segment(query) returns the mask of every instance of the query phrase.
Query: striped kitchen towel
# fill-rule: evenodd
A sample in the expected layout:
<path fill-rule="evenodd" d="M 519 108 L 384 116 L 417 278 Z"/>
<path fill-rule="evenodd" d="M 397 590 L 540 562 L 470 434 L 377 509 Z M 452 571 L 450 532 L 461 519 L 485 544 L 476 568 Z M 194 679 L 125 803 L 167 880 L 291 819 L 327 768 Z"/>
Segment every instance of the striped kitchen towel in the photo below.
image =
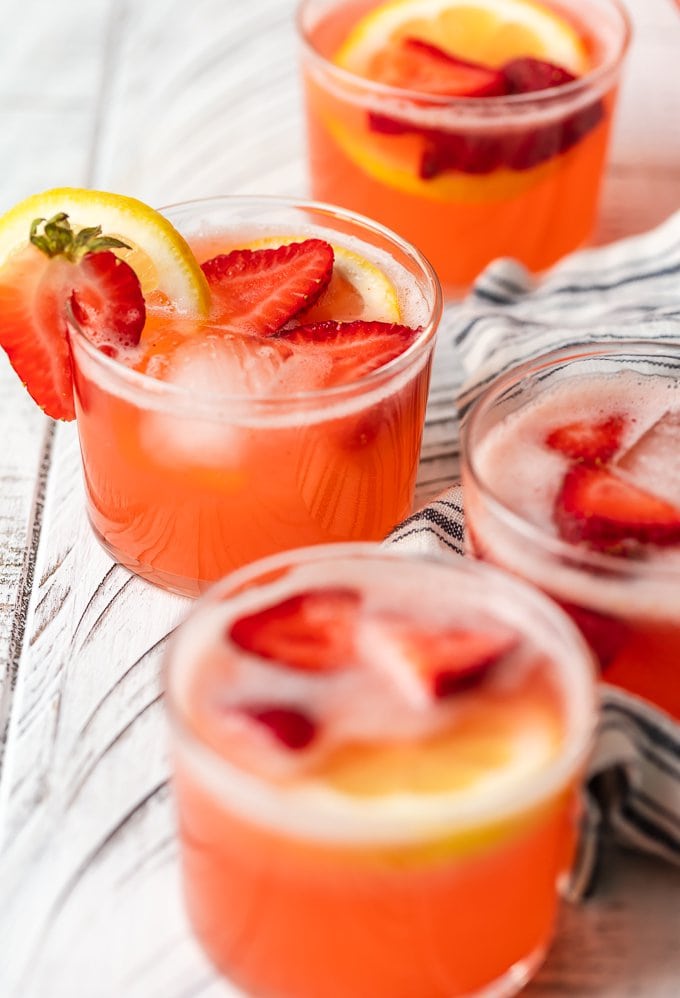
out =
<path fill-rule="evenodd" d="M 480 276 L 466 301 L 449 317 L 446 333 L 452 337 L 451 363 L 461 364 L 464 374 L 457 404 L 462 420 L 482 390 L 499 375 L 523 362 L 552 350 L 600 341 L 653 339 L 669 346 L 662 354 L 670 369 L 677 367 L 680 380 L 680 212 L 652 232 L 603 247 L 574 253 L 537 280 L 514 260 L 497 260 Z M 592 762 L 582 852 L 573 894 L 584 894 L 593 880 L 602 829 L 628 847 L 644 850 L 680 865 L 680 725 L 649 704 L 605 683 L 601 685 L 602 712 L 596 748 Z M 387 540 L 409 551 L 427 554 L 464 554 L 464 509 L 462 488 L 456 484 L 396 528 Z M 680 625 L 680 588 L 677 614 Z"/>

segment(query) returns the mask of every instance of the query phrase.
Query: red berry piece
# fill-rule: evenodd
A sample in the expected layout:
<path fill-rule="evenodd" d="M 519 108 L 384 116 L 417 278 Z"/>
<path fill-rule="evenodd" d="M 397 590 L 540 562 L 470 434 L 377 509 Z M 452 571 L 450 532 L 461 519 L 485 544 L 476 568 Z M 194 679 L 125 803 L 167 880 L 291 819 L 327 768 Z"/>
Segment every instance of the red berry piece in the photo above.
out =
<path fill-rule="evenodd" d="M 334 671 L 352 664 L 354 660 L 354 629 L 361 599 L 355 590 L 340 588 L 329 588 L 305 591 L 274 605 L 238 619 L 230 626 L 227 637 L 235 644 L 251 654 L 305 671 L 314 672 Z"/>
<path fill-rule="evenodd" d="M 368 112 L 368 119 L 369 129 L 377 133 L 389 135 L 399 135 L 422 131 L 410 121 L 395 118 L 375 112 Z"/>
<path fill-rule="evenodd" d="M 280 337 L 293 344 L 308 346 L 312 349 L 325 351 L 332 361 L 328 384 L 343 384 L 357 379 L 383 366 L 401 354 L 413 343 L 420 330 L 403 325 L 374 321 L 355 320 L 350 322 L 327 321 L 301 326 L 282 332 Z"/>
<path fill-rule="evenodd" d="M 281 706 L 258 705 L 242 707 L 241 710 L 255 721 L 269 729 L 270 733 L 280 742 L 288 748 L 294 750 L 301 750 L 307 748 L 315 738 L 317 731 L 316 725 L 306 713 L 299 709 Z"/>
<path fill-rule="evenodd" d="M 572 543 L 586 542 L 600 549 L 615 548 L 629 541 L 664 545 L 680 543 L 680 508 L 638 487 L 606 468 L 583 463 L 575 466 L 567 472 L 555 501 L 554 514 L 556 524 L 561 537 Z"/>
<path fill-rule="evenodd" d="M 237 326 L 240 332 L 248 332 L 254 335 L 271 335 L 280 329 L 297 314 L 315 303 L 330 282 L 334 260 L 333 248 L 327 242 L 317 239 L 309 239 L 302 242 L 285 244 L 277 248 L 235 250 L 204 262 L 201 266 L 211 288 L 214 312 L 220 322 Z"/>
<path fill-rule="evenodd" d="M 505 92 L 509 94 L 524 94 L 562 86 L 575 80 L 575 76 L 567 70 L 558 65 L 532 57 L 522 57 L 510 61 L 504 64 L 500 71 L 505 87 Z"/>
<path fill-rule="evenodd" d="M 75 286 L 71 296 L 71 307 L 75 318 L 95 345 L 107 348 L 109 355 L 117 347 L 131 347 L 139 343 L 145 320 L 145 304 L 138 277 L 130 266 L 109 250 L 86 255 L 78 266 L 74 282 Z"/>
<path fill-rule="evenodd" d="M 483 175 L 491 172 L 502 165 L 504 146 L 497 135 L 489 136 L 475 135 L 431 130 L 424 135 L 424 143 L 419 172 L 422 179 L 431 179 L 446 171 L 453 170 L 469 174 Z"/>
<path fill-rule="evenodd" d="M 384 615 L 378 621 L 386 651 L 384 661 L 394 679 L 405 691 L 414 690 L 413 682 L 425 689 L 429 697 L 443 699 L 470 689 L 485 678 L 489 672 L 519 643 L 518 635 L 509 629 L 479 630 L 457 627 L 441 630 L 426 629 L 414 622 L 403 618 Z"/>
<path fill-rule="evenodd" d="M 440 700 L 469 689 L 484 679 L 488 672 L 502 660 L 517 643 L 518 639 L 514 633 L 504 632 L 499 634 L 460 629 L 454 629 L 438 634 L 418 637 L 417 644 L 421 670 L 429 676 L 433 695 Z"/>
<path fill-rule="evenodd" d="M 584 420 L 579 420 L 557 427 L 550 432 L 545 439 L 546 446 L 561 453 L 570 458 L 592 463 L 609 461 L 616 453 L 620 446 L 621 438 L 627 422 L 624 416 L 617 414 L 595 423 Z"/>
<path fill-rule="evenodd" d="M 479 64 L 460 59 L 423 40 L 410 37 L 402 37 L 392 41 L 381 50 L 371 64 L 370 73 L 372 79 L 390 86 L 416 91 L 424 94 L 457 97 L 483 97 L 496 96 L 505 93 L 505 82 L 502 72 Z"/>
<path fill-rule="evenodd" d="M 562 607 L 572 618 L 578 627 L 597 658 L 601 669 L 605 669 L 616 656 L 625 643 L 628 633 L 628 628 L 622 620 L 570 603 L 561 603 Z"/>

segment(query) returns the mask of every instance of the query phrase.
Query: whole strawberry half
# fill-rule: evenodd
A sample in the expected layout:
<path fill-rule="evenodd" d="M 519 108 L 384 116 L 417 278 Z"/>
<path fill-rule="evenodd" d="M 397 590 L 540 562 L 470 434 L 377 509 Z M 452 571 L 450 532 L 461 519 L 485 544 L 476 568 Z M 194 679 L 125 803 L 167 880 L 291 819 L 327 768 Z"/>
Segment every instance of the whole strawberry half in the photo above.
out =
<path fill-rule="evenodd" d="M 545 439 L 546 446 L 563 454 L 572 459 L 593 463 L 609 461 L 618 451 L 627 421 L 623 415 L 616 414 L 598 422 L 578 420 L 557 427 L 550 431 Z"/>
<path fill-rule="evenodd" d="M 668 545 L 680 543 L 680 508 L 638 487 L 607 468 L 583 463 L 574 466 L 567 472 L 555 501 L 554 516 L 560 535 L 566 540 L 573 543 L 586 542 L 599 549 L 615 549 L 630 541 L 646 544 Z"/>
<path fill-rule="evenodd" d="M 74 316 L 93 343 L 101 348 L 138 343 L 145 320 L 145 305 L 139 282 L 133 270 L 111 252 L 111 248 L 125 247 L 119 240 L 103 237 L 98 227 L 74 233 L 65 214 L 61 213 L 46 221 L 38 219 L 31 226 L 30 244 L 13 255 L 0 271 L 0 344 L 5 350 L 13 367 L 34 400 L 51 418 L 69 420 L 75 417 L 71 355 L 65 309 L 70 301 Z"/>
<path fill-rule="evenodd" d="M 362 597 L 354 590 L 345 588 L 327 588 L 304 591 L 288 598 L 279 603 L 239 618 L 230 625 L 227 637 L 240 648 L 254 655 L 305 671 L 320 672 L 333 671 L 351 664 L 354 658 L 354 629 Z"/>
<path fill-rule="evenodd" d="M 211 288 L 213 317 L 226 325 L 233 324 L 238 326 L 239 332 L 247 332 L 253 335 L 270 335 L 276 332 L 300 312 L 314 304 L 330 282 L 334 261 L 334 252 L 329 243 L 319 239 L 309 239 L 302 242 L 285 244 L 277 248 L 251 249 L 238 249 L 226 254 L 219 255 L 203 263 L 202 268 Z"/>
<path fill-rule="evenodd" d="M 357 379 L 383 366 L 404 352 L 414 341 L 421 330 L 403 325 L 376 321 L 355 320 L 351 322 L 339 322 L 329 321 L 304 325 L 280 332 L 279 336 L 290 343 L 316 350 L 322 350 L 331 361 L 331 368 L 327 383 L 331 385 L 344 384 Z"/>

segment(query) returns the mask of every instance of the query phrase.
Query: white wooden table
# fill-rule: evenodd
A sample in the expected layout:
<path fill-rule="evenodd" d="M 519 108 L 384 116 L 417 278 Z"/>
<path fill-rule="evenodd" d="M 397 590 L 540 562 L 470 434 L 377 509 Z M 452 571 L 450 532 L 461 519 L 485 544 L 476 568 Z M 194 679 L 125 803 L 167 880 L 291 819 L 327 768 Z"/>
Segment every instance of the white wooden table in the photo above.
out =
<path fill-rule="evenodd" d="M 91 538 L 84 516 L 78 449 L 73 426 L 51 426 L 32 405 L 2 358 L 0 362 L 0 761 L 0 996 L 12 998 L 213 998 L 235 993 L 209 968 L 188 931 L 180 901 L 158 668 L 166 634 L 187 610 L 187 602 L 153 589 L 113 564 Z M 131 193 L 156 205 L 218 193 L 305 193 L 303 131 L 290 0 L 0 0 L 0 210 L 35 190 L 63 184 L 96 186 Z M 680 871 L 611 850 L 597 896 L 579 909 L 565 909 L 556 945 L 543 971 L 526 992 L 534 998 L 676 998 L 680 993 Z M 602 241 L 648 228 L 680 206 L 680 12 L 670 0 L 629 0 L 637 31 L 623 92 L 598 237 Z M 420 494 L 425 497 L 448 479 L 455 468 L 451 393 L 440 371 L 433 388 Z"/>

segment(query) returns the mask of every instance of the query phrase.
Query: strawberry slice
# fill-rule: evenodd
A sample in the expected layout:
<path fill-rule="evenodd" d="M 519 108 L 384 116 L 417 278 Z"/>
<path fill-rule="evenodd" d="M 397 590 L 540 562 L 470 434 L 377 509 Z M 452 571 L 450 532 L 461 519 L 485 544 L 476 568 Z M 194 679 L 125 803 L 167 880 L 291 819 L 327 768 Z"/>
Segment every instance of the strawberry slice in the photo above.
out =
<path fill-rule="evenodd" d="M 0 344 L 6 351 L 13 367 L 34 400 L 51 418 L 69 420 L 75 418 L 71 356 L 65 309 L 69 299 L 76 318 L 96 345 L 109 351 L 115 344 L 132 345 L 138 342 L 145 321 L 145 306 L 138 279 L 130 267 L 111 253 L 109 247 L 125 247 L 119 240 L 102 237 L 98 228 L 84 229 L 77 234 L 72 231 L 66 215 L 60 213 L 44 223 L 41 234 L 39 229 L 44 220 L 36 220 L 31 227 L 30 244 L 10 257 L 0 271 Z"/>
<path fill-rule="evenodd" d="M 505 84 L 502 72 L 479 64 L 462 60 L 426 41 L 411 37 L 401 37 L 390 42 L 376 55 L 370 66 L 370 79 L 392 86 L 432 95 L 470 97 L 487 97 L 505 93 Z"/>
<path fill-rule="evenodd" d="M 341 588 L 329 588 L 305 591 L 274 605 L 238 619 L 230 625 L 227 636 L 233 643 L 251 654 L 305 671 L 316 672 L 334 671 L 351 664 L 354 659 L 354 625 L 361 599 L 356 590 Z"/>
<path fill-rule="evenodd" d="M 591 610 L 575 604 L 561 602 L 561 606 L 572 618 L 597 658 L 601 669 L 604 670 L 620 651 L 628 636 L 628 628 L 623 620 Z"/>
<path fill-rule="evenodd" d="M 242 706 L 241 711 L 268 729 L 272 736 L 288 748 L 295 750 L 301 750 L 309 746 L 316 736 L 317 728 L 313 720 L 302 710 L 290 707 L 272 705 Z"/>
<path fill-rule="evenodd" d="M 612 458 L 620 446 L 621 438 L 626 425 L 626 417 L 617 414 L 595 423 L 584 420 L 578 420 L 555 428 L 545 437 L 545 443 L 548 448 L 558 451 L 570 458 L 587 462 L 606 462 Z"/>
<path fill-rule="evenodd" d="M 560 535 L 571 543 L 586 542 L 598 548 L 613 548 L 627 541 L 665 545 L 680 543 L 680 508 L 638 487 L 605 467 L 577 464 L 567 472 L 555 501 L 554 516 Z"/>
<path fill-rule="evenodd" d="M 381 367 L 401 354 L 412 344 L 421 330 L 398 324 L 375 321 L 356 320 L 349 322 L 328 321 L 305 325 L 281 332 L 279 336 L 294 344 L 308 346 L 312 349 L 324 350 L 331 359 L 332 364 L 327 383 L 331 385 L 344 384 L 357 379 Z"/>
<path fill-rule="evenodd" d="M 540 91 L 551 88 L 562 86 L 577 79 L 572 73 L 560 66 L 546 61 L 531 57 L 520 57 L 505 63 L 500 70 L 500 74 L 504 82 L 505 92 L 509 94 L 521 94 Z"/>
<path fill-rule="evenodd" d="M 74 288 L 70 300 L 73 315 L 95 345 L 105 350 L 115 346 L 127 347 L 136 346 L 139 342 L 145 319 L 145 305 L 138 278 L 133 269 L 109 250 L 85 255 L 78 267 Z"/>
<path fill-rule="evenodd" d="M 71 359 L 67 327 L 63 309 L 68 296 L 65 286 L 69 265 L 59 261 L 52 262 L 30 245 L 12 257 L 0 272 L 0 343 L 6 352 L 12 366 L 34 400 L 53 419 L 71 420 L 75 418 Z"/>
<path fill-rule="evenodd" d="M 428 698 L 444 699 L 469 689 L 479 682 L 517 646 L 520 639 L 514 630 L 499 627 L 493 630 L 476 630 L 460 627 L 431 631 L 403 618 L 385 614 L 378 619 L 365 623 L 363 641 L 376 650 L 373 657 L 382 669 L 390 673 L 394 681 L 414 703 L 426 703 Z"/>
<path fill-rule="evenodd" d="M 217 321 L 237 326 L 239 331 L 257 335 L 272 335 L 300 312 L 315 303 L 330 282 L 334 260 L 334 252 L 329 243 L 319 239 L 309 239 L 302 242 L 285 244 L 279 247 L 253 250 L 239 249 L 215 257 L 203 263 L 202 268 L 211 288 L 214 314 Z"/>

